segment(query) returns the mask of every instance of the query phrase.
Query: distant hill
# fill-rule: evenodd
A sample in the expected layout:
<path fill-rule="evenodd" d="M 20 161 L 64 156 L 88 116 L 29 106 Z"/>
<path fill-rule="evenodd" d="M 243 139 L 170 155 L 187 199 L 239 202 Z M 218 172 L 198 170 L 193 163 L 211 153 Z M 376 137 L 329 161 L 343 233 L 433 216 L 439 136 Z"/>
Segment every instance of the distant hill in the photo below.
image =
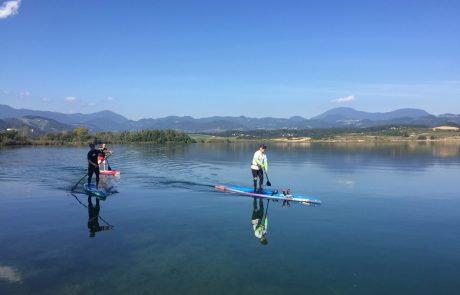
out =
<path fill-rule="evenodd" d="M 129 125 L 131 121 L 121 115 L 115 113 L 110 111 L 103 111 L 90 114 L 80 114 L 82 113 L 69 114 L 47 111 L 38 111 L 26 109 L 15 109 L 5 105 L 0 105 L 0 119 L 5 119 L 29 116 L 45 118 L 51 119 L 58 122 L 72 126 L 87 126 L 90 130 L 97 131 L 105 130 L 108 131 L 116 131 L 123 130 Z"/>
<path fill-rule="evenodd" d="M 38 135 L 50 132 L 70 131 L 74 129 L 74 127 L 70 125 L 64 124 L 54 120 L 47 118 L 35 116 L 24 116 L 17 118 L 11 118 L 0 120 L 0 129 L 6 129 L 10 128 L 19 129 L 26 127 L 32 134 Z"/>
<path fill-rule="evenodd" d="M 37 111 L 25 109 L 15 109 L 5 105 L 0 105 L 0 128 L 12 127 L 21 124 L 42 130 L 66 130 L 85 125 L 91 132 L 102 131 L 132 131 L 144 129 L 173 129 L 188 132 L 210 133 L 231 130 L 251 130 L 264 129 L 268 130 L 283 129 L 348 128 L 361 128 L 390 125 L 411 126 L 425 126 L 430 127 L 448 124 L 460 124 L 460 115 L 446 114 L 435 116 L 421 109 L 399 109 L 391 112 L 375 113 L 360 111 L 350 108 L 334 108 L 310 119 L 299 116 L 288 118 L 275 118 L 271 117 L 261 118 L 253 118 L 242 116 L 237 117 L 225 116 L 217 116 L 197 119 L 189 116 L 170 116 L 162 118 L 152 119 L 130 120 L 116 113 L 109 111 L 103 111 L 90 114 L 67 114 L 45 111 Z M 49 120 L 46 125 L 43 120 Z"/>
<path fill-rule="evenodd" d="M 169 128 L 192 132 L 218 132 L 227 130 L 270 129 L 278 129 L 307 128 L 307 119 L 300 117 L 294 117 L 289 119 L 268 117 L 266 118 L 251 118 L 243 116 L 237 117 L 221 117 L 217 116 L 213 117 L 195 119 L 191 117 L 180 117 L 173 116 L 157 119 L 145 119 L 138 121 L 139 126 L 146 126 L 149 128 L 155 128 L 162 129 Z"/>
<path fill-rule="evenodd" d="M 382 121 L 403 118 L 409 118 L 413 119 L 422 117 L 431 116 L 430 114 L 423 110 L 419 109 L 399 109 L 391 112 L 379 113 L 373 113 L 361 111 L 358 111 L 352 108 L 340 107 L 342 108 L 335 108 L 327 111 L 317 116 L 312 118 L 313 119 L 334 122 L 338 121 L 351 120 L 359 120 Z"/>

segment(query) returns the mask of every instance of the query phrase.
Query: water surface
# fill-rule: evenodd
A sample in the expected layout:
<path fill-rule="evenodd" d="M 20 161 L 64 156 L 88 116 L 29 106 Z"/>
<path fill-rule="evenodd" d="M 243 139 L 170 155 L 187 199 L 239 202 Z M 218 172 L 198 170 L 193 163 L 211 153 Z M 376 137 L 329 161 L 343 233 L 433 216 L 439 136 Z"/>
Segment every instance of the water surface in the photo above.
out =
<path fill-rule="evenodd" d="M 118 192 L 101 201 L 98 222 L 100 231 L 91 234 L 88 228 L 88 205 L 96 206 L 95 198 L 89 204 L 87 196 L 81 193 L 70 194 L 69 190 L 85 173 L 87 147 L 29 147 L 0 149 L 0 294 L 7 294 L 350 294 L 458 294 L 460 270 L 460 145 L 438 143 L 434 144 L 270 144 L 268 150 L 270 182 L 277 188 L 291 188 L 294 193 L 321 199 L 323 204 L 318 207 L 299 205 L 284 208 L 278 203 L 264 201 L 264 211 L 268 208 L 267 245 L 262 245 L 254 233 L 251 222 L 254 202 L 251 198 L 222 193 L 214 189 L 215 184 L 251 185 L 250 163 L 257 144 L 127 145 L 111 146 L 115 153 L 109 160 L 111 167 L 121 171 L 121 177 L 100 177 L 108 185 L 113 185 Z"/>

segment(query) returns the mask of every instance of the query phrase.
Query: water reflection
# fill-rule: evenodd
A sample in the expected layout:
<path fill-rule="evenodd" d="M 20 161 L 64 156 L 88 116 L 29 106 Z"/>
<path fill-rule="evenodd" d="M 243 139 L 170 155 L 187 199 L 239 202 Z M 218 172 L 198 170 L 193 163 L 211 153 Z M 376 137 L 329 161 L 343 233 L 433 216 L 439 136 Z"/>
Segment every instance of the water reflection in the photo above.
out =
<path fill-rule="evenodd" d="M 100 215 L 100 202 L 99 198 L 94 198 L 97 200 L 93 203 L 92 197 L 88 195 L 87 205 L 80 201 L 80 199 L 74 194 L 71 195 L 83 206 L 87 208 L 88 212 L 88 219 L 87 226 L 89 230 L 89 237 L 94 238 L 97 232 L 113 230 L 114 226 L 109 223 L 103 218 Z M 106 225 L 100 225 L 99 220 L 100 220 Z"/>
<path fill-rule="evenodd" d="M 393 169 L 411 171 L 422 171 L 434 165 L 440 164 L 449 166 L 456 165 L 460 162 L 460 144 L 453 142 L 414 142 L 380 143 L 375 142 L 367 143 L 279 143 L 269 142 L 269 152 L 272 165 L 313 164 L 334 172 L 348 172 L 352 173 L 363 168 Z M 140 160 L 146 168 L 153 169 L 174 175 L 193 174 L 193 178 L 206 181 L 204 174 L 213 179 L 222 174 L 220 169 L 225 169 L 230 163 L 234 163 L 236 168 L 246 165 L 250 159 L 253 150 L 257 143 L 223 143 L 221 144 L 196 144 L 184 146 L 152 146 L 130 147 L 137 151 Z"/>
<path fill-rule="evenodd" d="M 253 206 L 252 219 L 251 221 L 255 237 L 259 239 L 261 244 L 264 245 L 268 244 L 268 241 L 266 235 L 268 228 L 268 212 L 269 200 L 267 200 L 267 207 L 264 213 L 264 201 L 262 198 L 258 198 L 254 197 L 253 200 Z"/>

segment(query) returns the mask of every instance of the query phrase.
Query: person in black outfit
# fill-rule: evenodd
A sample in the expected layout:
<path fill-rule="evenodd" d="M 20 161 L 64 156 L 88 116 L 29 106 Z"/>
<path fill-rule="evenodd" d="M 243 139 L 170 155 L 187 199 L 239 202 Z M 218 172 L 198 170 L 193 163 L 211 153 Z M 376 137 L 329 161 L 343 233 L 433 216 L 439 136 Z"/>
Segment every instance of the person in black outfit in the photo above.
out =
<path fill-rule="evenodd" d="M 92 143 L 90 143 L 89 146 L 91 149 L 88 153 L 87 157 L 88 163 L 88 187 L 90 187 L 92 176 L 94 172 L 96 175 L 96 189 L 98 189 L 99 181 L 99 173 L 98 156 L 100 153 L 100 151 L 95 149 L 95 145 Z"/>

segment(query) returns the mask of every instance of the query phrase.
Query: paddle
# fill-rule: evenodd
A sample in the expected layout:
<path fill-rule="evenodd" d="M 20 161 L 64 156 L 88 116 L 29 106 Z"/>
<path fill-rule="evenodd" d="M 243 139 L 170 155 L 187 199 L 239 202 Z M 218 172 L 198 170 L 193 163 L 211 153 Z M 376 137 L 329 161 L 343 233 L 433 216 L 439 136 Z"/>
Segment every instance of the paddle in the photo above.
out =
<path fill-rule="evenodd" d="M 82 180 L 86 177 L 87 177 L 88 173 L 84 173 L 86 174 L 81 178 L 80 179 L 73 187 L 72 185 L 71 191 L 73 191 Z"/>
<path fill-rule="evenodd" d="M 268 199 L 267 204 L 266 213 L 265 211 L 264 226 L 266 230 L 268 226 L 268 215 L 267 217 L 269 204 L 270 199 Z"/>
<path fill-rule="evenodd" d="M 111 171 L 112 171 L 111 167 L 108 161 L 107 162 L 108 155 L 105 159 L 105 160 L 107 164 L 108 170 Z M 109 156 L 111 155 L 110 153 Z"/>
<path fill-rule="evenodd" d="M 266 186 L 267 184 L 267 186 L 271 186 L 271 182 L 269 180 L 268 174 L 266 170 L 265 169 L 264 167 L 263 169 L 267 178 Z"/>
<path fill-rule="evenodd" d="M 85 175 L 82 176 L 77 183 L 76 182 L 74 186 L 72 186 L 71 191 L 73 191 L 82 180 L 86 177 L 87 177 L 88 173 L 86 171 Z M 110 154 L 104 159 L 106 160 L 111 154 Z M 111 170 L 110 168 L 109 166 L 109 170 Z"/>

